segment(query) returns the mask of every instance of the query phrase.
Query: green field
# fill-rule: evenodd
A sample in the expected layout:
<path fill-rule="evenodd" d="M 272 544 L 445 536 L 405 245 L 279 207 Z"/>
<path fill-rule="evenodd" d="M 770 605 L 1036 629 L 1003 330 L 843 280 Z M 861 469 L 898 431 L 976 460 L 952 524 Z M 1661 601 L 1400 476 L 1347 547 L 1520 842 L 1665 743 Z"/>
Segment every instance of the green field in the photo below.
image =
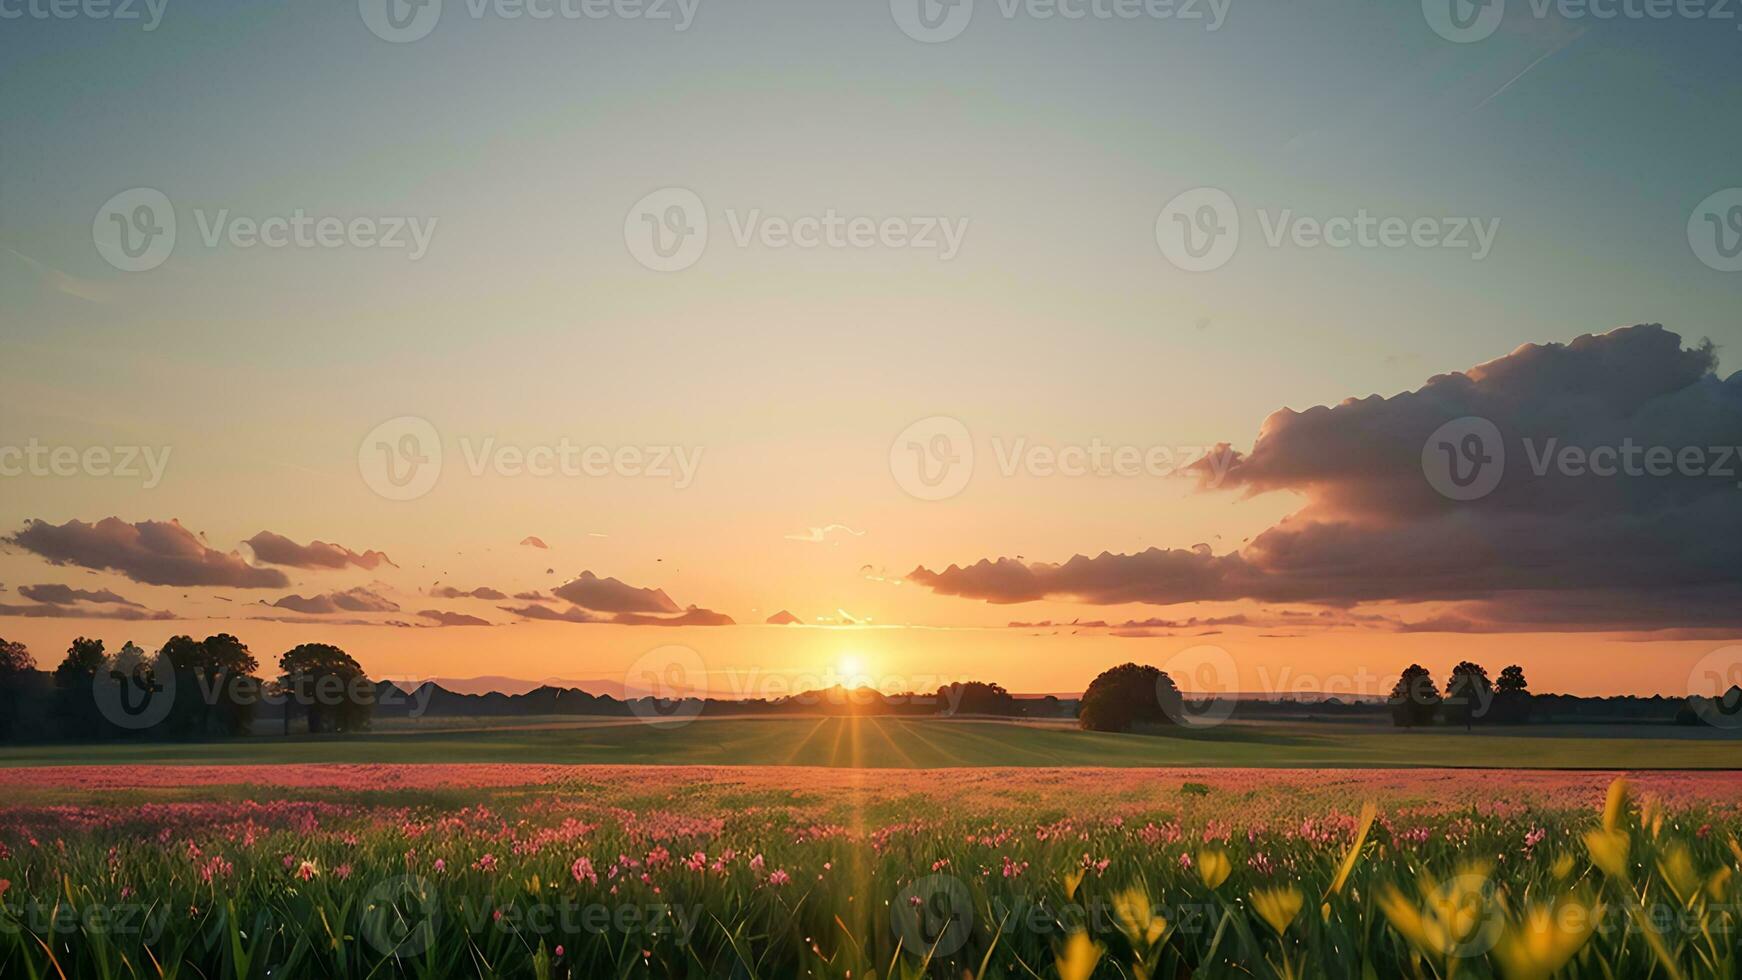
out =
<path fill-rule="evenodd" d="M 195 743 L 117 743 L 0 746 L 0 766 L 136 763 L 192 764 L 303 763 L 464 763 L 772 765 L 886 768 L 1005 766 L 1461 767 L 1572 769 L 1742 769 L 1742 739 L 1715 730 L 1656 726 L 1544 726 L 1490 729 L 1469 734 L 1456 730 L 1397 730 L 1373 725 L 1287 722 L 1231 723 L 1210 729 L 1139 735 L 1091 734 L 1067 726 L 983 720 L 923 720 L 888 718 L 703 718 L 673 729 L 622 721 L 519 723 L 512 727 L 465 724 L 451 720 L 427 727 L 402 725 L 360 736 L 266 737 Z"/>

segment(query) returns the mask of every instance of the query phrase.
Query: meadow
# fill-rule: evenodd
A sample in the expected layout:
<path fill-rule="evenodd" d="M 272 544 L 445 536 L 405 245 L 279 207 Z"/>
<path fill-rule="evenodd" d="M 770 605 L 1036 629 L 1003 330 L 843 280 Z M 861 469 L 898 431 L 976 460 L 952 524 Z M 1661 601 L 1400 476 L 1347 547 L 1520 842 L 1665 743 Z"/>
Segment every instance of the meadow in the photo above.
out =
<path fill-rule="evenodd" d="M 82 766 L 0 769 L 0 977 L 599 977 L 1163 977 L 1360 978 L 1735 977 L 1742 969 L 1735 942 L 1742 915 L 1742 779 L 1731 773 L 1640 773 L 1447 770 L 992 768 L 973 769 L 307 764 Z"/>
<path fill-rule="evenodd" d="M 1202 729 L 1172 729 L 1163 734 L 1086 733 L 1066 724 L 1032 724 L 995 720 L 950 720 L 859 717 L 703 718 L 669 728 L 625 719 L 431 719 L 417 723 L 389 722 L 373 733 L 348 736 L 269 736 L 206 742 L 124 742 L 0 746 L 0 766 L 88 764 L 233 764 L 250 762 L 664 764 L 918 768 L 991 766 L 1476 767 L 1571 769 L 1742 769 L 1742 739 L 1729 730 L 1661 725 L 1545 725 L 1401 730 L 1374 724 L 1284 721 L 1233 722 Z"/>

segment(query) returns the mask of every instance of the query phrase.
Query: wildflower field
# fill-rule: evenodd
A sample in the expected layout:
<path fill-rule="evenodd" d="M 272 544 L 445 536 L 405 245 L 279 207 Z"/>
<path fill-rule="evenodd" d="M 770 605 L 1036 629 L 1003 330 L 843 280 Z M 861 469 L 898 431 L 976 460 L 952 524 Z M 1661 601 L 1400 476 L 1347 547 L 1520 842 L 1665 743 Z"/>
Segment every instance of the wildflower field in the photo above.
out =
<path fill-rule="evenodd" d="M 1741 976 L 1742 777 L 1726 773 L 1503 772 L 1466 770 L 978 769 L 905 771 L 796 768 L 291 765 L 0 769 L 0 975 L 8 978 L 581 977 L 1506 977 L 1696 978 Z"/>

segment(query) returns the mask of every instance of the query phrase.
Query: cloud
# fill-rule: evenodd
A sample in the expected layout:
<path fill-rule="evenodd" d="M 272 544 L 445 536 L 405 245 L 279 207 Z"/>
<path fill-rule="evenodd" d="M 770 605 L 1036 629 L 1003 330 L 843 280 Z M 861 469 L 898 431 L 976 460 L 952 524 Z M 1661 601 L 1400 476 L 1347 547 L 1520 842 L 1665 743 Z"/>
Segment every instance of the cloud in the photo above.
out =
<path fill-rule="evenodd" d="M 501 601 L 508 598 L 506 594 L 490 587 L 480 587 L 470 591 L 462 591 L 451 586 L 439 586 L 432 589 L 430 593 L 433 597 L 454 599 L 463 598 L 473 598 L 494 601 Z"/>
<path fill-rule="evenodd" d="M 520 541 L 520 545 L 534 548 L 542 550 L 548 550 L 548 546 L 540 537 L 534 536 L 527 536 Z"/>
<path fill-rule="evenodd" d="M 551 597 L 540 591 L 527 591 L 517 593 L 512 597 L 516 600 L 534 602 L 546 602 L 553 601 Z"/>
<path fill-rule="evenodd" d="M 606 621 L 573 605 L 560 612 L 539 604 L 531 604 L 521 607 L 503 606 L 498 608 L 527 620 L 556 621 L 583 624 L 599 623 Z"/>
<path fill-rule="evenodd" d="M 370 551 L 360 554 L 338 545 L 315 540 L 306 545 L 301 545 L 286 537 L 269 531 L 261 531 L 245 543 L 251 548 L 257 560 L 263 563 L 302 569 L 341 569 L 351 566 L 372 570 L 383 564 L 393 566 L 393 562 L 382 552 Z"/>
<path fill-rule="evenodd" d="M 730 626 L 735 625 L 734 620 L 725 614 L 691 605 L 678 616 L 653 616 L 634 613 L 618 613 L 612 617 L 611 622 L 618 625 L 641 626 Z"/>
<path fill-rule="evenodd" d="M 418 616 L 434 621 L 436 625 L 443 627 L 488 626 L 495 625 L 488 621 L 477 617 L 459 613 L 436 610 L 424 610 L 419 612 Z"/>
<path fill-rule="evenodd" d="M 399 605 L 367 588 L 359 587 L 341 592 L 333 592 L 305 598 L 300 595 L 289 595 L 274 601 L 270 606 L 313 615 L 328 615 L 340 612 L 399 612 Z"/>
<path fill-rule="evenodd" d="M 558 611 L 537 603 L 519 607 L 501 606 L 502 610 L 528 620 L 553 621 L 580 624 L 604 624 L 628 626 L 731 626 L 736 624 L 728 615 L 692 606 L 676 615 L 659 616 L 628 612 L 617 613 L 607 617 L 602 617 L 574 605 L 563 611 Z"/>
<path fill-rule="evenodd" d="M 633 587 L 613 578 L 599 578 L 589 571 L 583 571 L 580 577 L 552 591 L 558 597 L 593 612 L 667 614 L 681 612 L 680 607 L 661 590 Z"/>
<path fill-rule="evenodd" d="M 1283 490 L 1303 496 L 1302 508 L 1235 551 L 1217 556 L 1208 546 L 1074 557 L 1059 565 L 1004 558 L 936 571 L 918 567 L 908 578 L 939 593 L 1002 603 L 1057 599 L 1104 604 L 1248 599 L 1348 608 L 1365 602 L 1458 603 L 1456 614 L 1430 623 L 1433 628 L 1615 628 L 1742 625 L 1742 490 L 1742 458 L 1742 372 L 1721 381 L 1712 345 L 1684 347 L 1680 336 L 1649 323 L 1579 338 L 1568 344 L 1529 345 L 1465 372 L 1436 376 L 1416 391 L 1270 415 L 1249 454 L 1225 453 L 1219 486 L 1252 494 Z M 1457 501 L 1438 492 L 1425 474 L 1431 437 L 1444 423 L 1467 417 L 1487 418 L 1499 431 L 1505 460 L 1497 486 L 1480 499 Z M 1650 472 L 1644 468 L 1648 447 L 1669 459 L 1693 446 L 1706 462 L 1701 472 Z M 1635 451 L 1633 468 L 1606 477 L 1591 474 L 1592 450 Z M 1577 468 L 1559 465 L 1569 447 L 1579 454 Z M 1205 461 L 1198 473 L 1209 485 L 1214 468 Z"/>
<path fill-rule="evenodd" d="M 846 525 L 837 523 L 832 523 L 819 527 L 813 526 L 800 533 L 785 535 L 786 540 L 799 541 L 813 543 L 821 543 L 827 541 L 833 533 L 839 532 L 856 537 L 864 537 L 865 531 L 856 530 Z"/>
<path fill-rule="evenodd" d="M 62 605 L 48 604 L 24 606 L 0 604 L 0 617 L 95 619 L 130 621 L 167 621 L 181 618 L 170 612 L 152 610 L 131 606 L 114 606 Z"/>
<path fill-rule="evenodd" d="M 65 606 L 81 603 L 113 604 L 138 608 L 140 604 L 132 602 L 109 590 L 90 591 L 57 584 L 21 586 L 18 591 L 24 598 L 41 603 Z"/>
<path fill-rule="evenodd" d="M 221 586 L 239 588 L 283 588 L 291 583 L 279 570 L 251 566 L 235 552 L 226 554 L 210 548 L 176 521 L 128 523 L 112 516 L 93 525 L 75 519 L 59 526 L 34 519 L 8 541 L 54 564 L 113 571 L 142 584 L 173 586 Z"/>

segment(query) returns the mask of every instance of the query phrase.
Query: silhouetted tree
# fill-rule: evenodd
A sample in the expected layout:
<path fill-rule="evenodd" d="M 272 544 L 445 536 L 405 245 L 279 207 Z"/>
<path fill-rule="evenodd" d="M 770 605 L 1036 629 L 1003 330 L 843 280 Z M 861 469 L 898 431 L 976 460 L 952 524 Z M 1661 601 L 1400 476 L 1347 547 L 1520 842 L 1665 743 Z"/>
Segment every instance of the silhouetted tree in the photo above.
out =
<path fill-rule="evenodd" d="M 1009 715 L 1016 714 L 1015 698 L 1000 684 L 975 681 L 952 683 L 938 689 L 936 696 L 940 711 L 944 713 L 973 714 Z"/>
<path fill-rule="evenodd" d="M 1394 723 L 1399 727 L 1413 727 L 1431 724 L 1441 704 L 1439 692 L 1427 669 L 1418 664 L 1411 664 L 1402 673 L 1391 694 L 1389 702 L 1392 711 Z"/>
<path fill-rule="evenodd" d="M 1445 702 L 1449 710 L 1448 720 L 1465 724 L 1467 730 L 1471 729 L 1474 718 L 1484 716 L 1491 701 L 1493 688 L 1485 668 L 1471 661 L 1462 661 L 1453 668 L 1447 682 Z"/>
<path fill-rule="evenodd" d="M 1505 692 L 1521 693 L 1527 691 L 1527 681 L 1522 667 L 1518 665 L 1509 665 L 1503 669 L 1498 678 L 1495 686 L 1497 691 Z"/>
<path fill-rule="evenodd" d="M 231 634 L 217 634 L 199 642 L 186 635 L 171 637 L 161 649 L 159 656 L 173 666 L 176 680 L 172 731 L 185 735 L 246 734 L 251 730 L 257 702 L 261 693 L 261 682 L 254 675 L 260 665 L 244 643 Z"/>
<path fill-rule="evenodd" d="M 330 731 L 353 732 L 366 729 L 374 703 L 374 690 L 361 666 L 340 648 L 326 644 L 302 644 L 285 653 L 280 660 L 279 688 L 286 696 L 286 731 L 290 714 L 298 704 L 306 708 L 310 733 Z"/>
<path fill-rule="evenodd" d="M 13 733 L 14 725 L 28 681 L 35 676 L 36 663 L 24 643 L 0 639 L 0 738 L 10 737 Z"/>
<path fill-rule="evenodd" d="M 94 686 L 98 671 L 107 667 L 103 641 L 79 637 L 72 642 L 65 658 L 56 668 L 54 675 L 56 702 L 55 719 L 69 738 L 89 738 L 101 734 L 103 727 L 94 697 Z"/>
<path fill-rule="evenodd" d="M 1107 732 L 1127 732 L 1136 724 L 1171 724 L 1178 716 L 1181 700 L 1180 694 L 1170 676 L 1153 666 L 1128 663 L 1104 671 L 1093 680 L 1083 695 L 1079 707 L 1079 726 L 1085 730 Z"/>

